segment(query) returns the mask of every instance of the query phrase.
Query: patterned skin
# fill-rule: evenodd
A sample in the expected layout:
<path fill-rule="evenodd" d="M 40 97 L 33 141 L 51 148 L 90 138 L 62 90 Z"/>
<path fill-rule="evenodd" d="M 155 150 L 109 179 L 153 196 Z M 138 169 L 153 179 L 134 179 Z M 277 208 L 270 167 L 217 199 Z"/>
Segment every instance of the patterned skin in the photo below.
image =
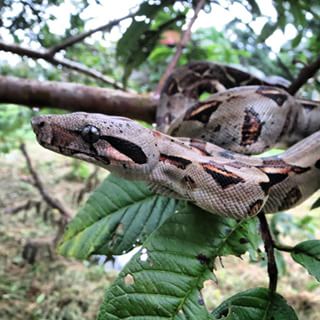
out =
<path fill-rule="evenodd" d="M 200 140 L 189 138 L 174 138 L 158 131 L 148 129 L 129 119 L 98 114 L 73 113 L 68 115 L 55 115 L 37 116 L 32 119 L 32 126 L 41 145 L 56 152 L 94 163 L 129 179 L 145 180 L 151 184 L 152 189 L 161 194 L 191 201 L 197 205 L 213 213 L 240 219 L 256 215 L 264 206 L 265 212 L 272 213 L 290 208 L 302 202 L 320 188 L 320 130 L 296 144 L 278 157 L 257 158 L 239 154 Z"/>
<path fill-rule="evenodd" d="M 300 99 L 292 96 L 285 91 L 288 83 L 282 79 L 261 79 L 236 68 L 207 62 L 195 62 L 179 68 L 174 71 L 167 81 L 162 92 L 156 118 L 158 129 L 173 136 L 199 138 L 218 145 L 229 150 L 245 154 L 258 154 L 274 146 L 281 147 L 288 147 L 320 129 L 320 102 Z M 204 101 L 199 101 L 203 93 L 215 93 Z"/>

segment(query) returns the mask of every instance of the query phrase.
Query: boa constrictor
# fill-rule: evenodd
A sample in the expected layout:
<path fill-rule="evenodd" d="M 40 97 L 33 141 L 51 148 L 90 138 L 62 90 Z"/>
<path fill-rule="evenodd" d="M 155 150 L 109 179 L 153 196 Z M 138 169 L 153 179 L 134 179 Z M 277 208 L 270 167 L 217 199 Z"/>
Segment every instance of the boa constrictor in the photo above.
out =
<path fill-rule="evenodd" d="M 228 75 L 237 84 L 260 84 L 264 86 L 252 86 L 235 89 L 224 89 L 232 86 L 218 77 L 190 82 L 191 88 L 187 85 L 182 85 L 175 76 L 169 79 L 162 95 L 160 109 L 157 116 L 159 126 L 163 131 L 167 125 L 170 131 L 176 134 L 190 130 L 184 123 L 191 121 L 196 129 L 199 121 L 202 129 L 208 139 L 212 139 L 212 133 L 222 132 L 222 125 L 226 131 L 229 127 L 224 122 L 233 116 L 233 131 L 238 131 L 235 139 L 226 133 L 220 144 L 224 143 L 231 149 L 245 153 L 255 153 L 264 150 L 275 143 L 291 143 L 297 139 L 316 131 L 278 156 L 261 158 L 242 155 L 197 138 L 174 138 L 159 131 L 148 129 L 129 119 L 98 114 L 76 113 L 65 115 L 50 115 L 34 117 L 32 121 L 33 128 L 41 145 L 56 152 L 94 163 L 129 179 L 147 180 L 155 192 L 176 198 L 188 200 L 211 212 L 238 219 L 254 216 L 263 208 L 265 212 L 272 213 L 290 208 L 306 199 L 320 187 L 320 131 L 314 118 L 319 116 L 318 104 L 311 102 L 300 103 L 283 90 L 275 87 L 266 87 L 267 83 L 242 72 L 242 80 L 231 74 L 235 69 L 230 67 Z M 204 102 L 196 101 L 201 94 L 202 88 L 209 92 L 220 91 Z M 212 116 L 223 106 L 225 113 L 214 125 Z M 280 127 L 270 125 L 271 120 L 277 122 Z M 176 104 L 170 100 L 175 100 L 180 107 L 176 109 Z M 209 82 L 214 84 L 214 88 L 207 86 Z M 221 125 L 221 130 L 214 129 L 217 125 Z M 295 137 L 291 139 L 293 128 Z M 162 103 L 167 99 L 168 104 Z M 172 82 L 176 88 L 172 89 Z M 237 108 L 237 112 L 231 113 Z"/>
<path fill-rule="evenodd" d="M 174 136 L 199 138 L 233 151 L 245 154 L 258 154 L 274 146 L 287 147 L 299 141 L 320 129 L 320 102 L 296 98 L 287 93 L 285 89 L 288 85 L 287 80 L 277 77 L 260 79 L 236 68 L 207 62 L 196 62 L 177 69 L 169 78 L 164 87 L 156 117 L 159 130 Z M 198 101 L 203 93 L 213 93 L 218 92 L 204 101 Z"/>
<path fill-rule="evenodd" d="M 144 180 L 151 183 L 155 191 L 165 195 L 188 200 L 211 212 L 234 218 L 243 218 L 257 214 L 264 205 L 266 212 L 275 212 L 289 208 L 307 198 L 319 188 L 320 176 L 320 130 L 292 147 L 278 157 L 258 158 L 237 154 L 201 140 L 186 138 L 173 138 L 158 131 L 148 129 L 129 119 L 96 114 L 74 113 L 67 115 L 44 115 L 33 118 L 32 123 L 33 128 L 41 145 L 56 152 L 97 164 L 126 178 Z"/>

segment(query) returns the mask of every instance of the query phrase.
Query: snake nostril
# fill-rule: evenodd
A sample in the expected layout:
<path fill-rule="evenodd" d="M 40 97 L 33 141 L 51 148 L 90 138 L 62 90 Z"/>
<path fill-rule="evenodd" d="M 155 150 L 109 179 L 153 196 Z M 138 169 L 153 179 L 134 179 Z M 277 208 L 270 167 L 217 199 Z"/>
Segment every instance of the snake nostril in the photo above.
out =
<path fill-rule="evenodd" d="M 33 117 L 31 120 L 31 124 L 34 130 L 40 129 L 44 127 L 46 123 L 42 118 L 43 117 Z"/>
<path fill-rule="evenodd" d="M 45 122 L 44 121 L 40 121 L 38 124 L 38 127 L 41 128 L 45 126 Z"/>

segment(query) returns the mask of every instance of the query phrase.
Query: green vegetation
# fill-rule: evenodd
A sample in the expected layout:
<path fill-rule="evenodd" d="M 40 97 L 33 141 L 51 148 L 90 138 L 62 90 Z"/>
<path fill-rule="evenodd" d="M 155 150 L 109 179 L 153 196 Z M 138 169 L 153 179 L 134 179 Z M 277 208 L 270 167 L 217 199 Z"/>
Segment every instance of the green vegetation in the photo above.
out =
<path fill-rule="evenodd" d="M 320 200 L 318 194 L 293 213 L 279 213 L 268 218 L 275 241 L 276 256 L 280 277 L 279 292 L 270 298 L 267 286 L 265 254 L 256 219 L 237 221 L 216 216 L 184 202 L 154 195 L 144 183 L 129 182 L 111 175 L 102 180 L 101 173 L 92 184 L 92 167 L 78 162 L 51 155 L 34 145 L 34 137 L 29 124 L 31 117 L 38 113 L 38 107 L 44 113 L 56 113 L 62 110 L 45 108 L 45 103 L 28 105 L 34 109 L 10 104 L 0 96 L 0 117 L 1 189 L 0 206 L 4 213 L 0 215 L 0 319 L 92 319 L 96 316 L 101 320 L 135 318 L 206 319 L 319 319 L 320 267 L 319 212 Z M 0 50 L 18 53 L 18 63 L 5 56 L 0 62 L 0 75 L 39 80 L 74 82 L 92 86 L 123 88 L 145 94 L 154 90 L 177 49 L 177 41 L 170 42 L 164 35 L 166 30 L 180 38 L 182 26 L 188 23 L 198 1 L 140 1 L 134 12 L 135 18 L 127 21 L 128 28 L 121 28 L 118 41 L 114 42 L 108 38 L 112 25 L 69 46 L 65 41 L 87 30 L 91 19 L 85 12 L 92 6 L 105 10 L 98 1 L 75 0 L 70 2 L 71 10 L 64 10 L 64 1 L 0 1 L 1 33 Z M 294 80 L 303 66 L 316 60 L 320 49 L 320 6 L 306 1 L 272 1 L 276 16 L 272 17 L 262 12 L 260 1 L 206 1 L 203 10 L 215 18 L 217 7 L 233 11 L 244 10 L 249 15 L 248 22 L 239 15 L 226 22 L 221 31 L 211 28 L 198 28 L 184 47 L 179 58 L 178 66 L 194 60 L 205 60 L 239 65 L 259 74 L 260 69 L 267 75 L 275 75 Z M 17 150 L 23 142 L 33 149 L 32 160 L 50 195 L 56 196 L 73 212 L 77 212 L 62 236 L 61 231 L 66 222 L 57 209 L 45 204 L 29 174 L 25 161 Z M 108 259 L 128 251 L 137 246 L 141 248 L 119 274 L 107 273 L 91 259 L 91 255 L 105 255 Z M 285 32 L 294 28 L 294 36 L 287 40 L 278 53 L 273 52 L 267 40 L 277 32 Z M 314 77 L 303 88 L 302 96 L 318 98 L 320 86 L 318 77 Z M 36 50 L 31 54 L 5 49 L 4 42 Z M 56 31 L 53 23 L 59 22 L 61 11 L 68 22 L 63 30 Z M 80 204 L 73 200 L 93 190 L 97 181 L 103 182 Z M 34 258 L 26 252 L 29 244 L 36 249 Z M 262 30 L 257 33 L 254 23 L 263 20 Z M 35 53 L 44 51 L 43 59 L 34 59 Z M 57 238 L 59 256 L 54 252 Z M 103 290 L 108 286 L 103 299 Z"/>

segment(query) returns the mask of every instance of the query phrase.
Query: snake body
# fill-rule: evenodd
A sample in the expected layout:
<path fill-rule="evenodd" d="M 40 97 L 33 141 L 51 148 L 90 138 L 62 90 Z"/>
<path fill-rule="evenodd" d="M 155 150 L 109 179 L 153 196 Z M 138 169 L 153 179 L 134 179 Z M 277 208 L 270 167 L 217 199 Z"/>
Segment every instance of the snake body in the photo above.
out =
<path fill-rule="evenodd" d="M 237 68 L 226 65 L 201 61 L 197 61 L 178 68 L 171 74 L 165 83 L 160 98 L 160 103 L 157 109 L 156 120 L 158 130 L 164 132 L 168 131 L 173 121 L 178 117 L 184 114 L 187 109 L 198 102 L 200 96 L 204 93 L 208 93 L 212 94 L 216 92 L 221 92 L 231 88 L 240 86 L 263 85 L 276 86 L 284 89 L 289 86 L 289 81 L 279 77 L 259 78 L 252 75 Z"/>
<path fill-rule="evenodd" d="M 158 129 L 174 136 L 199 138 L 236 152 L 247 154 L 258 154 L 274 146 L 283 147 L 288 147 L 320 129 L 320 103 L 314 101 L 293 97 L 285 91 L 287 82 L 281 78 L 260 79 L 250 74 L 233 67 L 205 62 L 196 62 L 177 69 L 166 82 L 161 96 L 159 108 L 157 110 L 157 121 Z M 198 101 L 203 92 L 216 93 L 203 101 Z"/>
<path fill-rule="evenodd" d="M 302 202 L 320 188 L 320 103 L 298 99 L 285 92 L 288 83 L 281 79 L 260 79 L 242 71 L 232 67 L 201 62 L 190 64 L 176 70 L 165 84 L 156 117 L 159 131 L 146 128 L 129 119 L 98 114 L 76 113 L 67 115 L 41 116 L 33 118 L 32 125 L 40 144 L 53 151 L 94 163 L 127 178 L 147 181 L 152 190 L 160 194 L 190 201 L 210 212 L 239 219 L 254 216 L 263 208 L 265 212 L 272 213 L 288 209 Z M 277 144 L 288 146 L 296 143 L 283 153 L 275 157 L 261 158 L 245 155 L 259 153 Z M 207 99 L 201 102 L 202 92 L 214 94 Z"/>
<path fill-rule="evenodd" d="M 161 194 L 191 201 L 200 207 L 217 214 L 235 218 L 243 218 L 257 214 L 263 207 L 270 213 L 289 208 L 301 202 L 317 190 L 320 185 L 320 132 L 315 133 L 292 147 L 278 157 L 259 158 L 237 154 L 202 140 L 187 138 L 174 138 L 158 131 L 146 128 L 127 118 L 114 117 L 98 114 L 75 113 L 67 115 L 45 115 L 32 118 L 32 125 L 40 144 L 53 151 L 94 163 L 129 179 L 145 180 L 150 183 L 153 190 Z"/>

